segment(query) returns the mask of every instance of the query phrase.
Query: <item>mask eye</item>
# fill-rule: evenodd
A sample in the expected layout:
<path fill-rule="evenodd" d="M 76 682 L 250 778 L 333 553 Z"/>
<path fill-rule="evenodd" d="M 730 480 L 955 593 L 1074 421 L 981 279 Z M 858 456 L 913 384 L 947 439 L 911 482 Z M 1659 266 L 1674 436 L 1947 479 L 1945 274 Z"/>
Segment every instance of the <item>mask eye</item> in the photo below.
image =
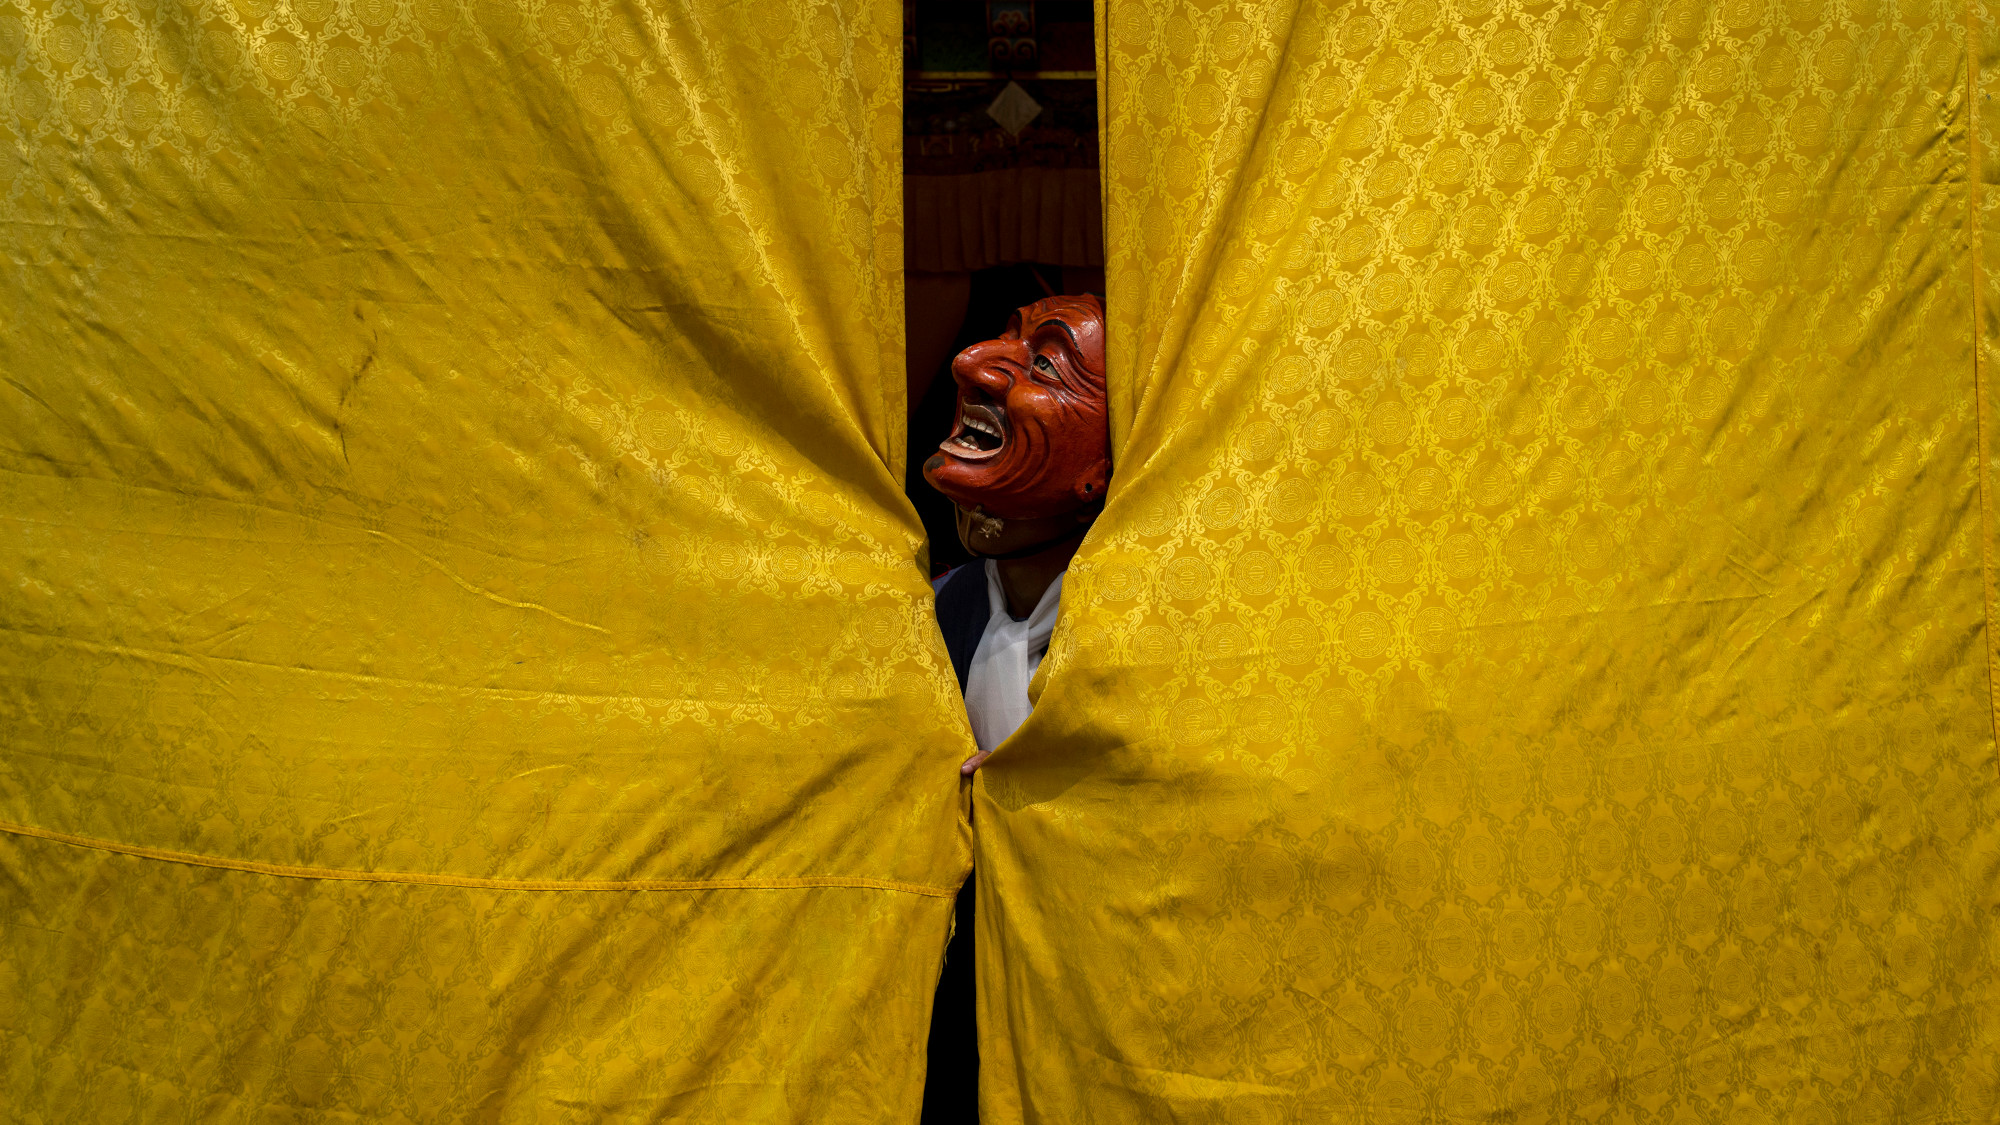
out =
<path fill-rule="evenodd" d="M 1044 355 L 1037 354 L 1034 358 L 1033 365 L 1036 370 L 1052 376 L 1056 374 L 1054 366 L 1050 360 Z"/>

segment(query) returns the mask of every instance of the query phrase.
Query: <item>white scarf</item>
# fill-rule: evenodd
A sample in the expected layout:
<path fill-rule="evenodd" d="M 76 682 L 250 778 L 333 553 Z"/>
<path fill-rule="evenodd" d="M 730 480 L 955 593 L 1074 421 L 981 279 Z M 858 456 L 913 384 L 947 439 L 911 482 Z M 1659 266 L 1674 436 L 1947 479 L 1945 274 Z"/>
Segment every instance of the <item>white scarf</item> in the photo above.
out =
<path fill-rule="evenodd" d="M 973 657 L 967 679 L 965 701 L 978 748 L 986 753 L 994 750 L 1018 729 L 1033 710 L 1028 695 L 1028 685 L 1046 652 L 1058 615 L 1062 578 L 1059 574 L 1026 619 L 1015 621 L 1009 614 L 996 560 L 985 560 L 990 616 Z"/>

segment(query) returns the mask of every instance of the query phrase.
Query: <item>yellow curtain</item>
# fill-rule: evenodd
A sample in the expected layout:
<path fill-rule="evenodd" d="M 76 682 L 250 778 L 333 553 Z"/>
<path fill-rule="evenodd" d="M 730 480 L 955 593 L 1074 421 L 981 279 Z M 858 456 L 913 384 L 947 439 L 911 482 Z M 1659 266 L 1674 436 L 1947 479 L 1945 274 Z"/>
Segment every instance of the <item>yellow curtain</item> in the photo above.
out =
<path fill-rule="evenodd" d="M 954 766 L 971 748 L 929 609 L 920 526 L 903 497 L 898 5 L 884 0 L 637 3 L 412 0 L 22 0 L 0 16 L 0 845 L 0 1099 L 19 1120 L 895 1120 L 915 1117 L 931 988 L 968 853 Z"/>
<path fill-rule="evenodd" d="M 1034 718 L 983 772 L 976 798 L 987 1111 L 1003 1121 L 1992 1121 L 2000 1011 L 1994 984 L 2000 869 L 1992 675 L 1992 422 L 1982 228 L 1991 195 L 1993 32 L 1984 7 L 1917 0 L 1227 2 L 1108 0 L 1100 29 L 1116 470 L 1109 506 L 1074 567 Z"/>

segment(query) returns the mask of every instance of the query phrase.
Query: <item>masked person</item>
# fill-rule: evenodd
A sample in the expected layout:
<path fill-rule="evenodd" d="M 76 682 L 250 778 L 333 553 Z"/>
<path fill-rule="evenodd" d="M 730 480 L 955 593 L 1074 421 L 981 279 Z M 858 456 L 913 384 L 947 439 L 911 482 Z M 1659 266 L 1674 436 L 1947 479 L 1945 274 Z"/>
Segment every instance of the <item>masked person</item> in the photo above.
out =
<path fill-rule="evenodd" d="M 1101 507 L 1111 473 L 1102 302 L 1089 296 L 1053 296 L 1020 309 L 1001 337 L 965 348 L 951 364 L 958 391 L 954 430 L 922 467 L 926 480 L 955 503 L 957 536 L 976 561 L 951 572 L 937 583 L 936 613 L 965 700 L 978 751 L 960 767 L 967 778 L 1025 721 L 1032 709 L 1027 688 L 1048 647 L 1058 612 L 1063 573 Z M 976 1047 L 972 1011 L 972 880 L 968 880 L 958 899 L 957 920 L 934 1010 L 924 1117 L 926 1125 L 976 1120 Z"/>

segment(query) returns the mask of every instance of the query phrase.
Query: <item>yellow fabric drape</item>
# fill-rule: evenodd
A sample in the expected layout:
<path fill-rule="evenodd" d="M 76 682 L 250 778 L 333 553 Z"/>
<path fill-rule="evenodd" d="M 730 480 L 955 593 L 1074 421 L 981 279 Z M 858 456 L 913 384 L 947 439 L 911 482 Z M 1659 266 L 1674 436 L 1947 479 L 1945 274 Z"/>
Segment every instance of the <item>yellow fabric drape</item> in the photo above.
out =
<path fill-rule="evenodd" d="M 0 770 L 0 1098 L 15 1120 L 895 1120 L 915 1117 L 931 988 L 967 853 L 954 766 L 971 748 L 929 609 L 920 526 L 901 494 L 899 6 L 886 0 L 633 3 L 322 0 L 23 0 L 0 10 Z"/>
<path fill-rule="evenodd" d="M 1992 188 L 1992 32 L 1985 8 L 1944 2 L 1242 2 L 1109 0 L 1101 33 L 1116 473 L 1108 507 L 1073 567 L 1034 719 L 983 771 L 977 792 L 985 1108 L 1004 1121 L 1993 1121 L 1996 1110 L 1995 906 L 2000 904 L 1992 669 L 1992 357 L 1981 266 Z"/>

